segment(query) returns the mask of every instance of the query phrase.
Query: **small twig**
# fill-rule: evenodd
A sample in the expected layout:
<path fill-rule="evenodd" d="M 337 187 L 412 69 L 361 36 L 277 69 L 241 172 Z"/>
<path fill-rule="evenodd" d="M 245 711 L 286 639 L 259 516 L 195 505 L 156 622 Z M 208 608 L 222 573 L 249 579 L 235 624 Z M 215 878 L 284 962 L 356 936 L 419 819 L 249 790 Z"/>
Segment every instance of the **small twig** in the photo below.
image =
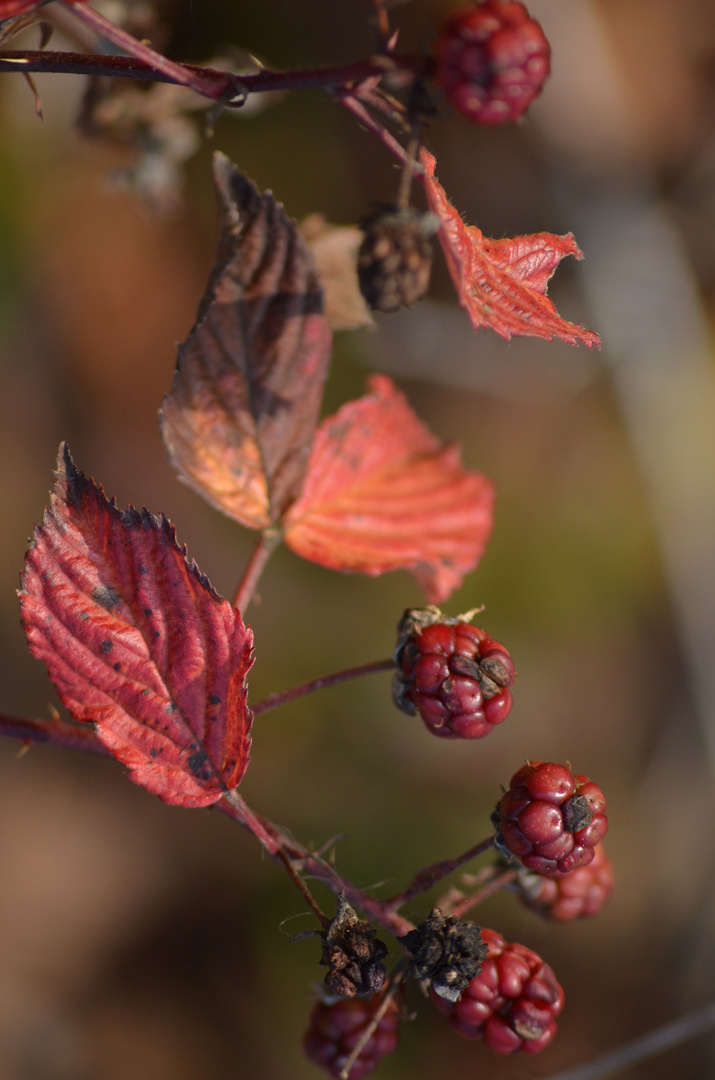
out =
<path fill-rule="evenodd" d="M 701 1009 L 694 1011 L 675 1021 L 668 1023 L 621 1047 L 598 1057 L 582 1065 L 552 1075 L 545 1080 L 601 1080 L 634 1064 L 645 1061 L 664 1051 L 672 1049 L 690 1040 L 715 1028 L 715 1001 Z"/>
<path fill-rule="evenodd" d="M 419 124 L 413 130 L 406 148 L 408 157 L 403 167 L 395 203 L 397 210 L 404 210 L 409 207 L 415 164 L 421 141 Z"/>
<path fill-rule="evenodd" d="M 403 163 L 409 160 L 407 152 L 401 144 L 385 128 L 380 122 L 373 118 L 363 104 L 356 96 L 349 93 L 337 95 L 340 101 L 360 122 L 364 127 L 377 136 L 384 145 Z M 415 172 L 422 172 L 422 167 L 418 163 L 415 167 Z"/>
<path fill-rule="evenodd" d="M 322 911 L 310 892 L 307 886 L 296 870 L 291 859 L 282 849 L 278 854 L 287 872 L 323 928 L 325 929 L 329 926 L 331 921 Z"/>
<path fill-rule="evenodd" d="M 394 660 L 386 659 L 351 668 L 298 685 L 285 691 L 273 693 L 251 708 L 255 717 L 256 716 L 317 690 L 363 676 L 395 668 Z"/>
<path fill-rule="evenodd" d="M 427 891 L 435 884 L 469 861 L 493 847 L 494 836 L 492 835 L 463 854 L 453 859 L 439 861 L 419 872 L 407 888 L 395 896 L 384 902 L 386 907 L 395 910 L 411 899 Z"/>
<path fill-rule="evenodd" d="M 261 575 L 271 555 L 281 541 L 280 532 L 268 529 L 262 533 L 255 546 L 236 591 L 233 601 L 233 606 L 243 613 L 250 603 Z"/>
<path fill-rule="evenodd" d="M 379 1007 L 374 1014 L 353 1049 L 339 1074 L 339 1080 L 349 1080 L 350 1074 L 362 1052 L 374 1034 L 396 994 L 400 986 L 408 961 L 404 958 L 395 967 L 391 973 Z"/>
<path fill-rule="evenodd" d="M 80 725 L 69 724 L 56 717 L 48 721 L 36 720 L 0 715 L 0 735 L 16 738 L 27 744 L 34 743 L 48 744 L 66 749 L 83 751 L 99 755 L 110 756 L 110 752 L 98 738 L 92 724 Z"/>
<path fill-rule="evenodd" d="M 474 893 L 454 906 L 452 913 L 456 917 L 460 918 L 470 910 L 477 906 L 490 896 L 510 883 L 516 875 L 516 871 L 512 869 L 505 869 L 500 873 L 496 874 L 492 880 Z"/>

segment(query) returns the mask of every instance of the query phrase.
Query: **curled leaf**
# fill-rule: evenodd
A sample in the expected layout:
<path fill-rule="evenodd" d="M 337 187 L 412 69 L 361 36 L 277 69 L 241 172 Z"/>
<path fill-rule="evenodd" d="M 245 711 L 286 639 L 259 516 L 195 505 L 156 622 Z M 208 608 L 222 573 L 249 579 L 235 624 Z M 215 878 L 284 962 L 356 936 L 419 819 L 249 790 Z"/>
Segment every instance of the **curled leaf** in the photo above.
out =
<path fill-rule="evenodd" d="M 466 309 L 475 328 L 488 327 L 508 341 L 514 336 L 533 336 L 550 340 L 558 338 L 570 344 L 585 344 L 588 348 L 600 347 L 600 338 L 593 332 L 561 318 L 546 294 L 548 282 L 563 256 L 571 255 L 580 260 L 583 256 L 571 233 L 561 236 L 543 232 L 499 240 L 487 239 L 476 226 L 467 226 L 435 177 L 435 158 L 423 148 L 420 159 L 425 171 L 425 185 L 430 208 L 442 220 L 438 235 L 462 308 Z"/>
<path fill-rule="evenodd" d="M 390 570 L 410 569 L 432 603 L 444 601 L 478 563 L 492 530 L 494 489 L 485 475 L 463 468 L 457 446 L 441 444 L 418 419 L 403 396 L 386 376 L 373 376 L 369 381 L 370 394 L 348 404 L 322 423 L 317 435 L 302 496 L 285 517 L 285 541 L 298 555 L 332 569 L 377 575 Z"/>
<path fill-rule="evenodd" d="M 94 722 L 99 740 L 130 769 L 130 778 L 167 802 L 184 806 L 207 806 L 238 785 L 248 764 L 252 715 L 247 706 L 245 678 L 252 662 L 252 633 L 228 602 L 220 598 L 175 540 L 174 528 L 165 518 L 129 507 L 125 512 L 107 499 L 101 488 L 77 469 L 65 445 L 61 446 L 53 497 L 28 551 L 20 595 L 23 624 L 33 656 L 43 660 L 62 701 L 77 721 Z"/>
<path fill-rule="evenodd" d="M 313 255 L 319 272 L 325 296 L 325 314 L 333 330 L 353 329 L 362 327 L 375 328 L 375 322 L 360 290 L 357 265 L 357 252 L 364 238 L 364 232 L 355 225 L 339 226 L 331 225 L 319 214 L 315 213 L 304 219 L 300 226 L 301 233 Z"/>
<path fill-rule="evenodd" d="M 223 154 L 215 155 L 215 181 L 224 219 L 215 263 L 194 329 L 180 351 L 172 389 L 162 405 L 161 428 L 169 459 L 182 478 L 222 512 L 249 527 L 260 529 L 278 522 L 300 492 L 317 423 L 331 351 L 331 332 L 323 312 L 323 298 L 316 268 L 294 221 L 290 220 L 270 193 L 263 195 Z"/>

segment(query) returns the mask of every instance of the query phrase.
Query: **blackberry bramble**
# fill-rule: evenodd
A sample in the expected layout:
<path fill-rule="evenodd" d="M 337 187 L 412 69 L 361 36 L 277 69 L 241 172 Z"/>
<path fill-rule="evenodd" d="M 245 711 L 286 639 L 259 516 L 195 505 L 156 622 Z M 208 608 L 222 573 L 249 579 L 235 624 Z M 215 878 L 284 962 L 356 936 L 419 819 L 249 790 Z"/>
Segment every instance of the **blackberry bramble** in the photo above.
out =
<path fill-rule="evenodd" d="M 407 610 L 398 626 L 398 642 L 394 657 L 398 670 L 393 679 L 393 698 L 398 708 L 409 715 L 419 713 L 427 728 L 435 735 L 446 738 L 482 738 L 506 718 L 513 704 L 510 688 L 515 676 L 514 664 L 506 648 L 480 628 L 469 624 L 472 613 L 448 619 L 435 607 Z"/>
<path fill-rule="evenodd" d="M 457 10 L 445 23 L 437 43 L 435 76 L 452 105 L 470 120 L 484 124 L 498 124 L 515 120 L 522 116 L 533 99 L 538 95 L 550 70 L 550 46 L 538 22 L 531 18 L 523 3 L 485 0 L 474 6 Z"/>
<path fill-rule="evenodd" d="M 499 801 L 492 817 L 497 831 L 496 846 L 507 858 L 512 854 L 526 868 L 550 877 L 561 876 L 588 864 L 594 858 L 596 846 L 606 834 L 609 822 L 604 812 L 606 801 L 599 787 L 582 774 L 573 775 L 568 767 L 558 764 L 533 761 L 523 766 L 511 779 L 509 789 Z"/>
<path fill-rule="evenodd" d="M 494 930 L 482 929 L 482 938 L 489 951 L 480 972 L 465 989 L 456 1003 L 451 1002 L 432 991 L 432 1002 L 443 1012 L 447 1014 L 453 1027 L 466 1037 L 481 1038 L 491 1050 L 504 1055 L 517 1052 L 535 1053 L 546 1047 L 554 1037 L 557 1028 L 556 1019 L 562 1009 L 564 998 L 563 991 L 550 967 L 533 951 L 518 943 L 509 944 Z"/>
<path fill-rule="evenodd" d="M 318 1001 L 312 1011 L 303 1041 L 304 1051 L 309 1059 L 324 1068 L 334 1077 L 338 1077 L 384 1001 L 380 993 L 369 997 L 342 998 L 336 1001 Z M 390 999 L 383 1015 L 356 1060 L 350 1072 L 350 1080 L 356 1080 L 372 1071 L 382 1058 L 392 1053 L 399 1044 L 399 1032 L 400 1014 L 394 999 Z"/>

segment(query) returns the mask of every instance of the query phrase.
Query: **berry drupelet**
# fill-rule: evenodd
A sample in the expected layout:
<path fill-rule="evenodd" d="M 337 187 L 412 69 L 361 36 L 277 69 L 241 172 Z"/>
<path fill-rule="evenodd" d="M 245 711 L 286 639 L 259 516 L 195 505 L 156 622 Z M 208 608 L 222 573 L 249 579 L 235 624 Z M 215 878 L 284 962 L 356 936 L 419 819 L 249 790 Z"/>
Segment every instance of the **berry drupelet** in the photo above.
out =
<path fill-rule="evenodd" d="M 509 944 L 494 930 L 482 929 L 482 938 L 489 951 L 480 972 L 470 983 L 457 1002 L 452 1003 L 432 992 L 432 1002 L 450 1018 L 450 1023 L 464 1036 L 482 1039 L 491 1050 L 504 1054 L 517 1052 L 536 1053 L 548 1045 L 556 1033 L 556 1018 L 563 1007 L 563 992 L 550 967 L 533 951 L 518 943 Z"/>
<path fill-rule="evenodd" d="M 608 828 L 608 820 L 604 812 L 606 801 L 599 787 L 581 774 L 574 775 L 565 765 L 531 760 L 511 778 L 509 789 L 500 800 L 492 816 L 497 832 L 495 846 L 508 859 L 513 855 L 526 868 L 548 877 L 561 876 L 588 864 L 594 859 L 596 845 L 603 839 Z"/>
<path fill-rule="evenodd" d="M 598 844 L 591 862 L 561 877 L 548 878 L 539 874 L 520 871 L 517 880 L 520 900 L 531 911 L 548 920 L 563 923 L 594 916 L 599 913 L 609 899 L 615 884 L 612 861 L 605 853 L 602 844 Z"/>
<path fill-rule="evenodd" d="M 448 619 L 435 607 L 407 610 L 398 626 L 398 642 L 394 658 L 398 669 L 393 679 L 393 699 L 398 708 L 409 715 L 419 713 L 429 731 L 442 738 L 482 738 L 507 717 L 512 705 L 511 685 L 515 676 L 514 664 L 506 648 L 480 628 L 469 624 L 472 613 Z"/>
<path fill-rule="evenodd" d="M 538 22 L 531 17 L 522 3 L 499 0 L 484 0 L 484 2 L 455 11 L 445 24 L 437 41 L 435 76 L 452 105 L 470 120 L 484 124 L 498 124 L 515 120 L 522 116 L 533 99 L 538 95 L 550 70 L 550 46 Z"/>
<path fill-rule="evenodd" d="M 308 1028 L 303 1039 L 303 1048 L 308 1058 L 325 1069 L 334 1077 L 338 1077 L 382 1004 L 382 994 L 376 994 L 369 998 L 359 997 L 317 1002 L 312 1011 Z M 356 1080 L 372 1071 L 382 1058 L 392 1053 L 399 1044 L 400 1013 L 397 1004 L 391 999 L 375 1030 L 360 1053 L 350 1072 L 350 1080 Z"/>

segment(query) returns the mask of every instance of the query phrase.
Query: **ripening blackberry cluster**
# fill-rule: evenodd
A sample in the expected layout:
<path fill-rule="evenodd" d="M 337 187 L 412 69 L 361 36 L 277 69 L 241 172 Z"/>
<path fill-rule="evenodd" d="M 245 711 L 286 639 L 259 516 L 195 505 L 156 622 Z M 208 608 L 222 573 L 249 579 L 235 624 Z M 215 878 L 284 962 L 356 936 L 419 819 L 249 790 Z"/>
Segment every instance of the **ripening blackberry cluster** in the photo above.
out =
<path fill-rule="evenodd" d="M 307 1056 L 334 1076 L 359 1080 L 398 1046 L 400 1020 L 411 1013 L 401 1002 L 406 979 L 417 980 L 456 1031 L 500 1054 L 539 1053 L 553 1041 L 565 995 L 551 968 L 534 951 L 453 914 L 476 905 L 479 896 L 466 897 L 454 890 L 446 895 L 446 910 L 434 907 L 423 923 L 396 939 L 404 952 L 399 966 L 388 976 L 382 962 L 387 952 L 372 930 L 347 907 L 348 923 L 339 915 L 323 935 L 323 962 L 331 968 L 324 982 L 332 994 L 315 1004 L 304 1041 Z M 613 866 L 601 843 L 608 828 L 605 797 L 595 782 L 559 763 L 531 760 L 514 774 L 491 816 L 496 832 L 490 840 L 499 855 L 489 879 L 509 888 L 530 911 L 553 922 L 568 922 L 598 914 L 614 887 Z M 432 607 L 407 609 L 399 622 L 392 695 L 398 710 L 420 718 L 428 732 L 442 739 L 481 739 L 510 715 L 516 668 L 507 648 L 472 620 L 475 612 L 451 618 Z M 518 120 L 541 90 L 550 70 L 550 46 L 541 27 L 522 3 L 511 0 L 478 0 L 453 12 L 443 26 L 425 76 L 434 78 L 445 100 L 472 122 L 491 125 Z M 376 311 L 391 312 L 420 300 L 428 287 L 431 258 L 429 238 L 440 225 L 416 210 L 387 207 L 365 219 L 358 263 L 360 287 L 367 302 Z M 413 102 L 430 97 L 422 79 L 416 79 L 408 112 L 413 122 L 434 116 L 434 103 L 420 109 Z"/>

